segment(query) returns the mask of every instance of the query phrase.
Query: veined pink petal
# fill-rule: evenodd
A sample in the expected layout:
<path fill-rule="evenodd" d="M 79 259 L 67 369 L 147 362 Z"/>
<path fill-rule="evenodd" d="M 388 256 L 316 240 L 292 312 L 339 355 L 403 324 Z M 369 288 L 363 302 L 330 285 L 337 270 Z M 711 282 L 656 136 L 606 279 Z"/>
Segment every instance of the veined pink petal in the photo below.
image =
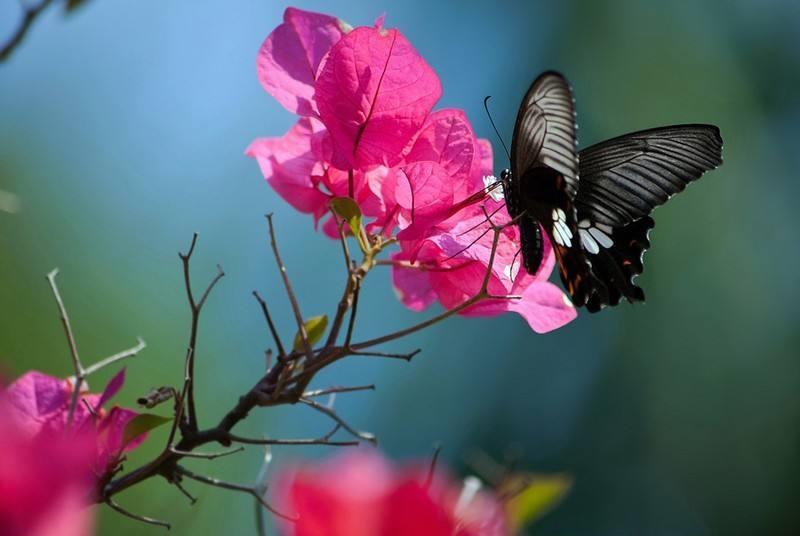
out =
<path fill-rule="evenodd" d="M 395 205 L 399 207 L 397 214 L 398 223 L 402 231 L 397 235 L 400 240 L 412 240 L 422 237 L 430 228 L 444 219 L 453 203 L 453 182 L 445 169 L 434 161 L 421 161 L 402 166 L 383 183 L 382 195 L 388 207 Z"/>
<path fill-rule="evenodd" d="M 538 333 L 546 333 L 565 325 L 577 317 L 577 312 L 567 296 L 555 285 L 547 281 L 532 281 L 527 287 L 522 290 L 521 299 L 515 300 L 494 300 L 482 302 L 464 312 L 465 316 L 490 316 L 504 312 L 514 312 L 520 314 L 534 331 Z"/>
<path fill-rule="evenodd" d="M 38 433 L 50 421 L 59 417 L 68 403 L 69 393 L 66 380 L 57 378 L 35 371 L 30 371 L 21 376 L 8 387 L 5 395 L 8 403 L 14 410 L 14 416 L 19 422 L 20 426 L 32 435 Z"/>
<path fill-rule="evenodd" d="M 433 161 L 439 163 L 451 178 L 452 182 L 456 185 L 456 189 L 469 189 L 469 178 L 477 143 L 471 127 L 463 111 L 454 109 L 445 109 L 433 112 L 427 119 L 414 141 L 412 148 L 406 156 L 406 162 L 425 161 Z"/>
<path fill-rule="evenodd" d="M 119 392 L 123 385 L 125 380 L 125 370 L 124 366 L 108 383 L 95 406 L 94 407 L 96 412 L 109 400 Z"/>
<path fill-rule="evenodd" d="M 281 196 L 295 208 L 301 212 L 314 214 L 317 218 L 327 211 L 327 196 L 318 189 L 313 179 L 314 175 L 321 172 L 321 165 L 312 152 L 312 140 L 319 130 L 315 130 L 315 118 L 302 118 L 282 137 L 257 139 L 246 149 L 245 154 L 256 159 L 266 180 L 276 191 Z"/>
<path fill-rule="evenodd" d="M 436 299 L 436 293 L 432 287 L 428 272 L 420 270 L 395 266 L 392 269 L 392 278 L 393 286 L 398 297 L 403 304 L 410 309 L 418 312 L 423 310 L 432 304 Z M 398 253 L 392 256 L 393 261 L 401 262 L 408 260 L 406 255 L 402 253 Z"/>
<path fill-rule="evenodd" d="M 432 107 L 441 95 L 441 85 L 435 73 L 399 31 L 360 27 L 342 37 L 333 47 L 320 69 L 316 84 L 315 98 L 319 109 L 320 117 L 330 133 L 333 144 L 332 164 L 341 169 L 362 168 L 378 164 L 393 166 L 402 159 L 402 151 L 423 123 Z"/>
<path fill-rule="evenodd" d="M 341 24 L 337 18 L 322 14 L 304 11 L 290 7 L 284 11 L 284 22 L 269 35 L 260 48 L 257 61 L 258 77 L 265 90 L 274 97 L 289 111 L 303 116 L 314 115 L 317 109 L 313 99 L 316 76 L 319 65 L 325 55 L 342 36 Z"/>

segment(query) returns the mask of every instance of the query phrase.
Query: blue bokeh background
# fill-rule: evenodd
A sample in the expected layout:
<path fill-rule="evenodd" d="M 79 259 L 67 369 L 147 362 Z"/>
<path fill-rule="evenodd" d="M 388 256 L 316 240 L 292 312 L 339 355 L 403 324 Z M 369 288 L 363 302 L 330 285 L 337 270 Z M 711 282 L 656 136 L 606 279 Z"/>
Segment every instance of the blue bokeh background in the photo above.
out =
<path fill-rule="evenodd" d="M 725 164 L 658 212 L 643 282 L 649 303 L 586 316 L 555 333 L 537 337 L 516 315 L 488 319 L 454 319 L 391 345 L 386 350 L 425 349 L 412 364 L 363 360 L 340 363 L 318 378 L 318 385 L 376 383 L 378 391 L 338 397 L 337 409 L 361 428 L 376 432 L 386 453 L 399 458 L 428 457 L 433 442 L 442 440 L 446 462 L 465 472 L 468 454 L 478 449 L 498 458 L 514 450 L 527 471 L 568 471 L 576 482 L 566 501 L 532 530 L 537 534 L 795 534 L 800 528 L 800 354 L 797 216 L 800 115 L 800 4 L 789 0 L 654 3 L 636 1 L 488 2 L 306 1 L 296 7 L 334 14 L 358 26 L 385 12 L 438 72 L 445 90 L 439 106 L 464 107 L 478 134 L 494 140 L 480 103 L 489 93 L 500 130 L 510 134 L 520 95 L 538 72 L 551 67 L 565 72 L 575 88 L 583 145 L 645 127 L 684 122 L 718 123 L 725 139 Z M 117 401 L 128 405 L 149 387 L 179 382 L 189 321 L 176 251 L 187 248 L 193 230 L 201 233 L 193 269 L 198 286 L 222 263 L 227 273 L 204 314 L 197 358 L 201 421 L 214 423 L 263 370 L 268 336 L 250 291 L 257 287 L 272 303 L 286 338 L 295 331 L 267 246 L 264 213 L 273 211 L 284 255 L 306 315 L 332 313 L 343 283 L 339 245 L 314 232 L 309 218 L 293 211 L 272 192 L 243 150 L 254 137 L 283 134 L 295 119 L 262 90 L 255 75 L 255 54 L 264 37 L 280 22 L 285 4 L 267 0 L 144 2 L 94 0 L 67 17 L 58 4 L 45 13 L 0 73 L 0 366 L 11 377 L 33 368 L 60 375 L 71 373 L 67 350 L 44 275 L 56 265 L 83 356 L 88 362 L 131 345 L 140 334 L 149 346 L 128 368 L 128 385 Z M 171 520 L 175 534 L 252 533 L 252 503 L 242 496 L 194 486 L 201 503 L 191 508 L 175 489 L 155 479 L 118 497 L 131 510 Z M 376 336 L 419 319 L 395 300 L 386 271 L 369 277 L 361 297 L 358 337 Z M 276 436 L 318 436 L 328 423 L 300 407 L 254 413 L 242 433 Z M 192 463 L 198 470 L 244 483 L 255 477 L 261 454 L 254 449 L 236 459 Z M 154 534 L 158 531 L 103 510 L 100 534 Z M 0 36 L 12 31 L 18 14 L 16 1 L 0 4 Z M 330 451 L 294 448 L 276 451 L 276 463 Z M 128 461 L 129 469 L 157 452 L 161 433 Z M 496 143 L 497 169 L 505 166 Z M 92 380 L 101 387 L 110 371 Z"/>

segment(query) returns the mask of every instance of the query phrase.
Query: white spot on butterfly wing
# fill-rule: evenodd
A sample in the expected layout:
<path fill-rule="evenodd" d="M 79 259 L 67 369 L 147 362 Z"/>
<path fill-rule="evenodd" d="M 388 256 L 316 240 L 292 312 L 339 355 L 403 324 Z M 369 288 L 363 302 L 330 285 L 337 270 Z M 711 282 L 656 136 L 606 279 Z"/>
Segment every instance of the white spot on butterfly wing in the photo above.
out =
<path fill-rule="evenodd" d="M 589 228 L 589 232 L 594 239 L 603 247 L 607 249 L 613 246 L 614 242 L 609 236 L 602 231 L 595 227 Z"/>
<path fill-rule="evenodd" d="M 597 254 L 599 251 L 599 247 L 596 241 L 592 237 L 590 233 L 584 228 L 579 229 L 579 234 L 583 247 L 588 253 L 593 254 Z"/>

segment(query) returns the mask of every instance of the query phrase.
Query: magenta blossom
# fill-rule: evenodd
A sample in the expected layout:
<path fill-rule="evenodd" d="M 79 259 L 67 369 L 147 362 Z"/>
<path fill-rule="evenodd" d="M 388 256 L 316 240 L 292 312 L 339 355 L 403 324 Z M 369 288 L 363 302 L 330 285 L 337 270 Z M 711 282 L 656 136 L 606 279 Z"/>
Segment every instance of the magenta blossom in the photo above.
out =
<path fill-rule="evenodd" d="M 278 480 L 283 508 L 297 516 L 299 521 L 283 525 L 283 534 L 294 536 L 398 536 L 405 535 L 426 536 L 501 536 L 509 534 L 503 506 L 493 494 L 479 490 L 473 478 L 461 484 L 440 472 L 429 484 L 427 480 L 427 467 L 395 466 L 372 451 L 360 450 L 337 456 L 318 466 L 301 466 L 292 470 L 285 470 Z"/>
<path fill-rule="evenodd" d="M 45 435 L 31 435 L 30 431 L 18 417 L 16 408 L 11 405 L 4 393 L 0 393 L 0 532 L 5 536 L 48 536 L 56 534 L 66 536 L 87 536 L 93 532 L 93 513 L 90 502 L 94 479 L 88 469 L 93 460 L 92 445 L 86 436 L 67 436 L 63 434 Z"/>
<path fill-rule="evenodd" d="M 81 393 L 73 415 L 70 434 L 66 434 L 66 427 L 73 389 L 70 382 L 34 371 L 24 374 L 8 387 L 5 393 L 11 412 L 11 416 L 31 438 L 47 438 L 71 435 L 83 438 L 89 438 L 92 452 L 89 470 L 99 480 L 109 477 L 117 465 L 123 453 L 132 450 L 141 444 L 147 436 L 143 434 L 126 443 L 124 437 L 125 426 L 138 414 L 132 410 L 115 406 L 108 410 L 104 409 L 105 403 L 117 393 L 124 383 L 124 369 L 108 383 L 102 394 Z"/>
<path fill-rule="evenodd" d="M 478 293 L 488 268 L 493 233 L 479 205 L 458 210 L 459 202 L 484 189 L 484 177 L 493 175 L 492 152 L 490 142 L 477 138 L 463 111 L 454 109 L 431 110 L 441 95 L 441 84 L 435 72 L 397 29 L 384 29 L 382 17 L 374 26 L 353 28 L 335 17 L 288 8 L 283 23 L 268 36 L 258 54 L 258 77 L 265 89 L 290 111 L 302 117 L 283 137 L 255 139 L 245 153 L 256 159 L 268 183 L 293 207 L 314 217 L 315 224 L 327 215 L 332 197 L 353 197 L 363 214 L 368 233 L 396 238 L 401 248 L 394 256 L 393 281 L 403 303 L 418 311 L 437 301 L 450 310 Z M 545 332 L 560 327 L 576 317 L 575 309 L 560 289 L 547 281 L 553 269 L 553 253 L 548 243 L 536 276 L 519 269 L 518 240 L 514 227 L 503 230 L 489 281 L 489 293 L 512 298 L 481 301 L 460 314 L 489 316 L 511 311 L 522 315 L 536 332 Z M 497 224 L 510 221 L 505 207 L 487 199 L 484 206 Z M 338 239 L 338 230 L 332 218 L 321 227 L 328 236 Z M 486 230 L 486 235 L 473 243 Z"/>

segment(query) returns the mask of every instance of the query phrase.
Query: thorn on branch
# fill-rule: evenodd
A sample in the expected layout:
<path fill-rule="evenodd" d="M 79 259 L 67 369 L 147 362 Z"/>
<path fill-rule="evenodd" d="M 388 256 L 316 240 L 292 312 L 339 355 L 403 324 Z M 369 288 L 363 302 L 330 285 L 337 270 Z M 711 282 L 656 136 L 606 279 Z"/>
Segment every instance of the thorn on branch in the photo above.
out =
<path fill-rule="evenodd" d="M 169 523 L 153 518 L 133 513 L 125 509 L 110 498 L 107 498 L 105 502 L 110 507 L 117 512 L 125 516 L 138 521 L 149 524 L 163 527 L 170 531 L 171 526 Z"/>

